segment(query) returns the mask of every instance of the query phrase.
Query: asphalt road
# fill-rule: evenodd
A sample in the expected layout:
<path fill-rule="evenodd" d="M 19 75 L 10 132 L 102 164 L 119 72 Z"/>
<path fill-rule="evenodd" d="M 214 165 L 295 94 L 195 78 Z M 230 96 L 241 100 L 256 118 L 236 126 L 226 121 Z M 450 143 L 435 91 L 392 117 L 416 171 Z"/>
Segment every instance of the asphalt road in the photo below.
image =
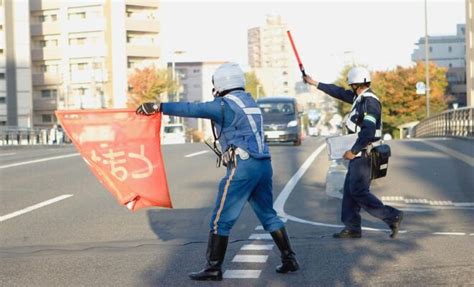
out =
<path fill-rule="evenodd" d="M 363 211 L 364 227 L 363 238 L 356 240 L 334 240 L 330 235 L 340 229 L 340 199 L 326 195 L 325 189 L 327 172 L 330 165 L 321 138 L 306 138 L 300 147 L 285 145 L 271 146 L 274 180 L 275 208 L 288 218 L 287 227 L 302 267 L 298 273 L 283 275 L 273 272 L 279 260 L 277 249 L 260 228 L 258 221 L 248 205 L 233 229 L 224 267 L 227 277 L 241 276 L 249 278 L 227 278 L 221 282 L 192 282 L 186 275 L 203 267 L 210 214 L 215 200 L 217 184 L 225 169 L 215 167 L 215 158 L 211 152 L 184 157 L 208 149 L 202 144 L 171 145 L 162 147 L 174 209 L 153 208 L 132 213 L 118 204 L 93 176 L 84 162 L 72 147 L 30 148 L 0 148 L 0 286 L 292 286 L 428 286 L 437 285 L 460 286 L 474 285 L 474 146 L 472 141 L 449 139 L 390 141 L 393 155 L 390 160 L 388 177 L 373 182 L 372 191 L 388 204 L 404 209 L 407 213 L 402 228 L 405 232 L 396 240 L 389 240 L 385 225 Z M 248 250 L 252 244 L 268 245 L 269 250 Z"/>

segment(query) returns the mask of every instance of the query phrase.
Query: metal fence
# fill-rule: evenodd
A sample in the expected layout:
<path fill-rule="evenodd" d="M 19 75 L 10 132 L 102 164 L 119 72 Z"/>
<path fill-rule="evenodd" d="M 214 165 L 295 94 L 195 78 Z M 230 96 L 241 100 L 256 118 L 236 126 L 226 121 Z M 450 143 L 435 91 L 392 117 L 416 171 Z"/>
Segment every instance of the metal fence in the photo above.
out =
<path fill-rule="evenodd" d="M 444 112 L 423 120 L 413 128 L 413 133 L 414 137 L 443 137 L 447 136 L 456 137 L 474 137 L 474 128 L 473 121 L 474 107 L 467 107 L 450 110 Z"/>
<path fill-rule="evenodd" d="M 54 128 L 50 129 L 30 128 L 6 127 L 0 127 L 0 146 L 13 145 L 32 145 L 36 144 L 40 145 L 51 144 L 58 144 L 69 143 L 70 141 L 61 129 Z"/>

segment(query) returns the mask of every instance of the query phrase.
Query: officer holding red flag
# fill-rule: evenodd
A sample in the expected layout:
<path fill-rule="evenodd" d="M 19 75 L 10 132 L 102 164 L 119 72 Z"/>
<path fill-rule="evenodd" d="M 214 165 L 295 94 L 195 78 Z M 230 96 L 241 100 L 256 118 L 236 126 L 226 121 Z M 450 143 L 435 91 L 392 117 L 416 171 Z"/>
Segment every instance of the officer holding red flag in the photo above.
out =
<path fill-rule="evenodd" d="M 202 103 L 188 103 L 184 102 L 168 103 L 144 103 L 138 107 L 137 113 L 143 115 L 150 115 L 160 112 L 164 114 L 185 117 L 210 119 L 215 129 L 215 137 L 219 142 L 222 148 L 221 158 L 227 168 L 226 174 L 220 182 L 216 204 L 210 222 L 210 230 L 206 255 L 206 265 L 201 271 L 188 274 L 192 280 L 222 280 L 222 267 L 231 229 L 238 218 L 246 202 L 248 201 L 262 224 L 263 228 L 270 233 L 281 253 L 282 264 L 276 268 L 276 272 L 281 273 L 299 270 L 299 265 L 289 240 L 284 224 L 278 217 L 273 207 L 271 158 L 268 146 L 264 143 L 263 121 L 261 111 L 249 93 L 244 91 L 245 81 L 244 73 L 236 63 L 225 63 L 218 68 L 213 75 L 213 93 L 215 97 L 213 101 Z"/>

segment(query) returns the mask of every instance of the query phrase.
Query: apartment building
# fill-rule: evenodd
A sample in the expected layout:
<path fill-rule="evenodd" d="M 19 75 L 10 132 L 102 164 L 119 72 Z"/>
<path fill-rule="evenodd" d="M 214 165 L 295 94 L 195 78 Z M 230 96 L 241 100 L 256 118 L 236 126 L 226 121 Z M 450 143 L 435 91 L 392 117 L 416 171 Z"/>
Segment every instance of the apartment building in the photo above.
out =
<path fill-rule="evenodd" d="M 158 0 L 97 0 L 75 1 L 39 0 L 0 0 L 0 98 L 0 124 L 18 126 L 50 127 L 57 122 L 54 113 L 56 109 L 114 108 L 125 107 L 127 102 L 128 76 L 135 69 L 147 66 L 164 67 L 160 47 L 159 4 Z"/>
<path fill-rule="evenodd" d="M 16 1 L 8 0 L 0 0 L 0 126 L 17 126 L 27 128 L 33 126 L 32 85 L 30 47 L 30 39 L 27 35 L 30 33 L 28 2 L 20 0 Z"/>
<path fill-rule="evenodd" d="M 176 73 L 175 74 L 179 86 L 178 93 L 174 95 L 170 95 L 170 101 L 204 102 L 213 100 L 212 89 L 212 76 L 216 69 L 225 62 L 216 61 L 212 62 L 208 61 L 209 62 L 175 62 L 174 65 Z M 183 120 L 186 127 L 203 133 L 204 138 L 208 138 L 212 136 L 210 121 L 201 119 L 185 118 Z M 168 63 L 168 67 L 172 69 L 174 63 Z"/>
<path fill-rule="evenodd" d="M 466 88 L 467 94 L 467 106 L 474 106 L 474 43 L 473 45 L 474 39 L 474 0 L 466 0 L 466 74 L 467 90 Z"/>
<path fill-rule="evenodd" d="M 466 24 L 457 24 L 456 35 L 428 36 L 429 50 L 429 61 L 436 63 L 438 66 L 445 67 L 448 69 L 446 74 L 448 82 L 447 95 L 452 96 L 451 102 L 459 104 L 459 106 L 466 106 Z M 412 61 L 425 61 L 425 38 L 423 37 L 415 44 L 419 47 L 414 50 L 412 56 Z"/>
<path fill-rule="evenodd" d="M 288 30 L 287 26 L 282 20 L 281 16 L 277 15 L 268 15 L 264 26 L 252 28 L 248 30 L 248 58 L 249 64 L 255 72 L 267 95 L 286 95 L 295 96 L 295 80 L 297 77 L 294 73 L 297 67 L 286 32 Z"/>

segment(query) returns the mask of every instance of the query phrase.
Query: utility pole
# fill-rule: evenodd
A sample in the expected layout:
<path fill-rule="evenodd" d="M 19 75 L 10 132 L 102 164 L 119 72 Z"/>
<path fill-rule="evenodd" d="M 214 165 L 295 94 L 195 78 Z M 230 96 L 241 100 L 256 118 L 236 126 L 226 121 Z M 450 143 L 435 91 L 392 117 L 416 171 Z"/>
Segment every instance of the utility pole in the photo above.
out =
<path fill-rule="evenodd" d="M 426 86 L 426 118 L 430 117 L 430 86 L 429 67 L 429 52 L 428 31 L 428 25 L 427 4 L 427 0 L 425 0 L 425 52 L 425 66 Z"/>

